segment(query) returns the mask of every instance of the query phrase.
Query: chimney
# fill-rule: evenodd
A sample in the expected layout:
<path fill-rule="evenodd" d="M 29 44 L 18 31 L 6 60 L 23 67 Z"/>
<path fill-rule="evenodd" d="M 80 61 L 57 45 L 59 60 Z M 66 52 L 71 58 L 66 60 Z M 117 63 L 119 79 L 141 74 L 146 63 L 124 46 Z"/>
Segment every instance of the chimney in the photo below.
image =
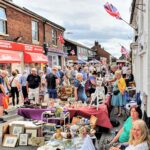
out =
<path fill-rule="evenodd" d="M 98 41 L 95 41 L 95 46 L 98 46 L 99 45 Z"/>

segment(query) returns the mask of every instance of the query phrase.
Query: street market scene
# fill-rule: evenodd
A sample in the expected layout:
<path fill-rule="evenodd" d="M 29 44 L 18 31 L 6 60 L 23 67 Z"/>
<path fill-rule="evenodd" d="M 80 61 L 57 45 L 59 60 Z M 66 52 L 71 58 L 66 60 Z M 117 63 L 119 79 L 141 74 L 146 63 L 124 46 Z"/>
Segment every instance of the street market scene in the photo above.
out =
<path fill-rule="evenodd" d="M 150 127 L 150 51 L 150 28 L 149 24 L 150 14 L 150 0 L 110 0 L 106 1 L 86 0 L 75 1 L 67 0 L 39 0 L 33 1 L 23 0 L 0 0 L 0 150 L 101 150 L 150 150 L 150 135 L 149 131 Z"/>

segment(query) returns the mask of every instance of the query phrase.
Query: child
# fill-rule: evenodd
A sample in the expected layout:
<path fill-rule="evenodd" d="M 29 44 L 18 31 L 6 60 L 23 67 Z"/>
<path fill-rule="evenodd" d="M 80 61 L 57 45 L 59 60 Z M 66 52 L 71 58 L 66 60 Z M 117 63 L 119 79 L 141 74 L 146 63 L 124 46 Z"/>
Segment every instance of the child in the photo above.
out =
<path fill-rule="evenodd" d="M 46 93 L 46 86 L 44 82 L 43 83 L 42 81 L 40 90 L 39 95 L 39 101 L 40 103 L 44 102 L 44 96 Z"/>

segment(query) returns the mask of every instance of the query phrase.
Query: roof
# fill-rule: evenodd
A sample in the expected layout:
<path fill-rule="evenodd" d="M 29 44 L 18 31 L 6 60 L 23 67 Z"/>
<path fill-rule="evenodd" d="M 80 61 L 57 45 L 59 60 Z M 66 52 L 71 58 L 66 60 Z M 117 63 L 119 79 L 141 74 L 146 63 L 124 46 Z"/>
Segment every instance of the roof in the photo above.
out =
<path fill-rule="evenodd" d="M 92 51 L 91 48 L 90 48 L 86 46 L 76 42 L 71 40 L 65 39 L 64 38 L 65 41 L 73 44 L 87 49 Z"/>
<path fill-rule="evenodd" d="M 133 0 L 131 5 L 132 7 L 130 19 L 130 24 L 132 24 L 133 16 L 134 16 L 134 12 L 135 8 L 136 0 Z"/>
<path fill-rule="evenodd" d="M 37 17 L 43 21 L 50 23 L 50 24 L 55 26 L 61 29 L 61 30 L 65 30 L 65 28 L 47 19 L 42 16 L 41 16 L 34 12 L 24 7 L 21 7 L 12 2 L 7 0 L 4 0 L 2 1 L 10 5 L 15 7 L 16 8 L 21 10 L 27 13 L 36 17 Z"/>

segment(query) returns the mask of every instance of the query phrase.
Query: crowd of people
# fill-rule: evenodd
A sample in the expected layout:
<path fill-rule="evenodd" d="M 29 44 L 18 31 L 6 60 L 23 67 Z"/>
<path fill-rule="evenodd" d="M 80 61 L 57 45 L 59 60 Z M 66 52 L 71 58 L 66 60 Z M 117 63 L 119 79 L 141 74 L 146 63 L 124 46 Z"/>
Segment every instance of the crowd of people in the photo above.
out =
<path fill-rule="evenodd" d="M 11 72 L 11 76 L 10 74 L 8 74 L 7 70 L 0 70 L 0 95 L 1 99 L 6 95 L 8 95 L 12 97 L 12 105 L 14 106 L 19 104 L 20 100 L 20 98 L 24 100 L 24 102 L 26 102 L 31 99 L 35 101 L 35 103 L 40 103 L 44 101 L 44 97 L 47 91 L 48 95 L 49 93 L 49 98 L 55 99 L 58 97 L 57 88 L 59 86 L 63 87 L 64 86 L 71 86 L 75 89 L 73 94 L 75 98 L 75 100 L 80 100 L 84 103 L 85 102 L 89 102 L 91 94 L 95 92 L 97 85 L 97 77 L 101 77 L 102 79 L 106 75 L 113 78 L 115 71 L 119 69 L 119 67 L 117 66 L 113 66 L 109 67 L 105 65 L 95 64 L 83 64 L 85 65 L 78 64 L 74 64 L 76 65 L 72 65 L 66 66 L 62 68 L 59 66 L 55 66 L 51 68 L 47 66 L 44 71 L 42 70 L 38 70 L 35 68 L 31 68 L 31 72 L 29 74 L 25 69 L 21 75 L 17 69 L 16 69 Z M 117 77 L 112 80 L 107 82 L 113 82 L 111 81 L 116 80 L 116 86 L 118 81 L 119 90 L 123 90 L 121 86 L 120 81 L 123 81 L 123 79 L 119 79 L 121 76 L 117 75 L 119 72 L 118 73 L 114 75 Z M 113 97 L 114 100 L 112 100 L 112 105 L 122 105 L 124 102 L 123 98 L 121 103 L 118 103 L 121 101 L 115 102 L 117 98 Z M 126 73 L 124 70 L 123 75 L 125 76 L 130 70 L 131 69 L 126 67 Z M 105 94 L 107 93 L 107 89 L 105 85 Z M 1 105 L 2 107 L 2 100 L 0 100 Z M 127 79 L 126 77 L 126 81 L 130 79 L 129 78 Z M 123 91 L 121 91 L 121 94 L 123 94 Z M 130 75 L 129 73 L 128 78 Z M 120 97 L 119 95 L 118 100 Z"/>
<path fill-rule="evenodd" d="M 91 94 L 95 93 L 96 89 L 98 85 L 97 79 L 99 78 L 103 79 L 103 84 L 105 91 L 105 95 L 108 91 L 108 85 L 111 85 L 112 89 L 112 94 L 111 105 L 119 109 L 116 114 L 119 118 L 122 114 L 122 108 L 126 103 L 125 92 L 127 87 L 131 81 L 134 81 L 134 77 L 131 72 L 131 68 L 125 65 L 123 66 L 116 66 L 118 65 L 109 66 L 97 64 L 83 64 L 85 65 L 77 64 L 74 65 L 66 66 L 62 68 L 59 66 L 55 66 L 51 68 L 46 66 L 45 70 L 38 70 L 35 68 L 31 68 L 31 72 L 29 74 L 25 69 L 21 75 L 17 69 L 12 71 L 10 76 L 6 70 L 0 70 L 0 118 L 3 114 L 3 112 L 7 112 L 3 108 L 3 98 L 8 95 L 8 96 L 12 97 L 12 105 L 15 106 L 19 104 L 21 99 L 23 99 L 24 104 L 29 103 L 27 102 L 32 101 L 36 104 L 44 102 L 44 98 L 47 92 L 50 99 L 54 99 L 54 100 L 58 98 L 58 87 L 73 87 L 73 96 L 77 102 L 79 99 L 83 103 L 90 103 L 91 99 Z M 142 112 L 139 106 L 131 107 L 130 113 L 130 117 L 125 121 L 124 125 L 110 143 L 111 144 L 117 142 L 130 144 L 126 150 L 138 150 L 139 147 L 143 146 L 148 147 L 149 143 L 148 139 L 148 132 L 145 122 L 140 120 L 142 117 Z M 121 147 L 111 147 L 110 150 L 119 150 Z"/>

